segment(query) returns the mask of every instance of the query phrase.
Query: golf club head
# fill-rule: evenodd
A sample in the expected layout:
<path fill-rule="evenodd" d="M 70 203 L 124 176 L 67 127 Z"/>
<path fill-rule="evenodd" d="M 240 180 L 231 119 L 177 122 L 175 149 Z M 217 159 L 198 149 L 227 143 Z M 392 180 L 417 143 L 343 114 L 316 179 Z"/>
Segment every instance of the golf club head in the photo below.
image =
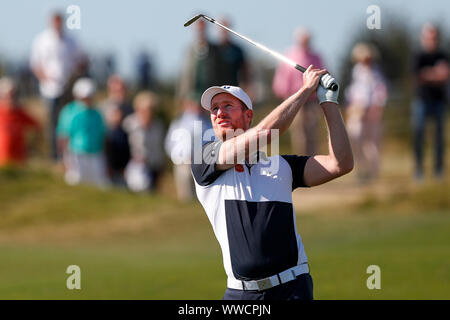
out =
<path fill-rule="evenodd" d="M 185 23 L 184 22 L 184 27 L 190 26 L 193 23 L 203 16 L 202 14 L 199 14 L 190 19 Z"/>
<path fill-rule="evenodd" d="M 207 16 L 203 14 L 199 14 L 195 16 L 187 21 L 184 25 L 184 27 L 185 27 L 189 26 L 200 18 L 203 18 L 209 21 L 209 22 L 213 22 L 215 21 L 214 19 Z"/>

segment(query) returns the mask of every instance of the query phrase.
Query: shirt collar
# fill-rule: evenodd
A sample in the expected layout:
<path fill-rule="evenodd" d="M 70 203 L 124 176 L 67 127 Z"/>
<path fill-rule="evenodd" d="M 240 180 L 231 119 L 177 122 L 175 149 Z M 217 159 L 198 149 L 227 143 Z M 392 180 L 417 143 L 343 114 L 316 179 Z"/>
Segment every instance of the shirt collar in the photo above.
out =
<path fill-rule="evenodd" d="M 258 151 L 250 156 L 248 162 L 247 160 L 245 161 L 246 165 L 250 167 L 256 164 L 262 160 L 267 161 L 268 159 L 267 155 L 266 153 L 262 151 Z"/>

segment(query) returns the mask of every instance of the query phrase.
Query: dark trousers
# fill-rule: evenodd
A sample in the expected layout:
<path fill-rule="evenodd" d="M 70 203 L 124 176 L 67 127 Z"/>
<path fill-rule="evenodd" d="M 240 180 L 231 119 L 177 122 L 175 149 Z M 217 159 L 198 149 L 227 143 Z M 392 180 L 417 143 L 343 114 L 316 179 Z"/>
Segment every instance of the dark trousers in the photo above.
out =
<path fill-rule="evenodd" d="M 253 290 L 240 290 L 227 288 L 223 297 L 223 300 L 313 300 L 313 281 L 310 274 L 301 274 L 294 280 L 266 290 L 261 291 Z"/>
<path fill-rule="evenodd" d="M 50 150 L 51 158 L 56 162 L 60 157 L 58 150 L 57 142 L 56 129 L 58 121 L 59 113 L 62 107 L 61 102 L 61 96 L 56 98 L 49 98 L 45 99 L 48 111 L 48 129 L 49 134 Z"/>
<path fill-rule="evenodd" d="M 434 167 L 435 175 L 443 175 L 444 157 L 444 113 L 445 105 L 444 101 L 438 101 L 418 99 L 413 102 L 412 116 L 413 138 L 415 162 L 416 164 L 416 176 L 421 177 L 423 173 L 423 163 L 425 126 L 427 118 L 431 118 L 435 124 L 435 133 L 433 141 L 435 158 Z"/>

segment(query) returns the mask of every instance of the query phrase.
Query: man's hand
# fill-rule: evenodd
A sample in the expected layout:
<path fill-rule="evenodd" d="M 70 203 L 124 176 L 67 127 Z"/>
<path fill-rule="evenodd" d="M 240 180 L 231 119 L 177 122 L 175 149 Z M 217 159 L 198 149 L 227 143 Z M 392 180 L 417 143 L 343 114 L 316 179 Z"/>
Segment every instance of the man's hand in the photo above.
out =
<path fill-rule="evenodd" d="M 331 75 L 327 74 L 322 77 L 321 82 L 324 84 L 319 85 L 317 91 L 317 96 L 319 101 L 319 105 L 325 102 L 332 102 L 336 104 L 338 104 L 339 89 L 340 87 L 338 83 L 338 90 L 334 91 L 327 89 L 333 82 L 337 84 L 336 80 L 331 76 Z"/>
<path fill-rule="evenodd" d="M 33 72 L 37 79 L 41 82 L 48 80 L 48 77 L 44 69 L 36 67 L 37 68 L 32 69 Z"/>
<path fill-rule="evenodd" d="M 311 64 L 303 74 L 303 86 L 301 90 L 307 90 L 309 94 L 313 93 L 317 88 L 318 85 L 320 81 L 321 76 L 327 73 L 327 69 L 317 69 L 312 65 Z"/>

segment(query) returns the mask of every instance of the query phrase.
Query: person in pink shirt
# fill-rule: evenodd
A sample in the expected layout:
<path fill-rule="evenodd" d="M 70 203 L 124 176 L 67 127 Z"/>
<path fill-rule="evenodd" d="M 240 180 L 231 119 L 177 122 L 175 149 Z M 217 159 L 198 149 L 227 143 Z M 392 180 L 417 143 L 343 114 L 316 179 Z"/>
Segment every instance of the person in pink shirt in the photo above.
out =
<path fill-rule="evenodd" d="M 300 154 L 314 155 L 316 152 L 317 131 L 319 116 L 319 107 L 315 93 L 309 99 L 297 115 L 291 126 L 291 146 L 293 153 Z M 305 67 L 312 65 L 316 68 L 323 68 L 322 60 L 320 56 L 312 50 L 310 45 L 311 35 L 308 30 L 301 28 L 297 28 L 294 33 L 294 39 L 295 43 L 285 54 L 288 58 Z M 272 85 L 273 92 L 279 98 L 285 100 L 300 89 L 303 85 L 303 81 L 299 71 L 282 62 L 276 69 Z"/>

